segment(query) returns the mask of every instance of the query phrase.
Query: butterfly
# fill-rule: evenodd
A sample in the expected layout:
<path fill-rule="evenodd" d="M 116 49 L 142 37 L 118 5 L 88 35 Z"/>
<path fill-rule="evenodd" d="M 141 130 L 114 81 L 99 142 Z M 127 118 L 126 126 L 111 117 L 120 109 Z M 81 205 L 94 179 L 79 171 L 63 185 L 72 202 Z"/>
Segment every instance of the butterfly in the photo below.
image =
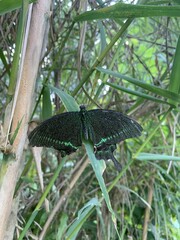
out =
<path fill-rule="evenodd" d="M 80 111 L 62 113 L 54 116 L 48 119 L 43 122 L 32 131 L 28 136 L 30 145 L 40 147 L 40 146 L 51 147 L 60 151 L 62 157 L 70 154 L 76 151 L 82 144 L 83 139 L 91 141 L 94 147 L 94 151 L 95 155 L 98 160 L 102 159 L 105 160 L 111 159 L 119 172 L 121 169 L 121 165 L 116 159 L 113 154 L 116 148 L 116 144 L 126 139 L 140 136 L 143 129 L 136 121 L 121 113 L 113 110 L 98 109 L 90 110 L 86 110 L 85 105 L 80 106 Z"/>

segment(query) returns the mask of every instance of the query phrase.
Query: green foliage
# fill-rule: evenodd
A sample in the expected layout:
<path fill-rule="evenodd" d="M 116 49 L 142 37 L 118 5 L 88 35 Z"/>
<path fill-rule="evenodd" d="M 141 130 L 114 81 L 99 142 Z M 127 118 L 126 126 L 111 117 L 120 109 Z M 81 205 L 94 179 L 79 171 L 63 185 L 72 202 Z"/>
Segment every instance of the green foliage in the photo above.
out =
<path fill-rule="evenodd" d="M 45 86 L 43 92 L 42 96 L 43 94 L 42 108 L 42 119 L 43 121 L 51 117 L 52 117 L 52 106 L 50 96 L 50 92 L 49 88 Z"/>
<path fill-rule="evenodd" d="M 46 118 L 57 113 L 65 111 L 78 111 L 80 104 L 87 105 L 87 109 L 98 108 L 113 109 L 127 113 L 140 122 L 144 129 L 143 135 L 138 139 L 132 139 L 119 144 L 116 155 L 123 167 L 122 172 L 118 173 L 110 162 L 97 161 L 94 157 L 93 148 L 87 143 L 83 147 L 65 159 L 61 159 L 58 153 L 51 149 L 44 149 L 42 155 L 42 167 L 44 184 L 46 189 L 42 195 L 35 165 L 28 166 L 32 159 L 32 152 L 30 148 L 25 149 L 25 169 L 17 186 L 17 193 L 21 192 L 21 197 L 15 239 L 22 239 L 26 236 L 41 237 L 45 234 L 44 239 L 138 239 L 163 239 L 176 240 L 180 239 L 179 188 L 180 135 L 179 116 L 180 88 L 180 78 L 179 58 L 180 45 L 179 5 L 178 1 L 140 1 L 141 5 L 135 4 L 124 5 L 118 1 L 109 1 L 113 6 L 108 5 L 101 1 L 92 1 L 94 5 L 89 5 L 82 15 L 80 9 L 70 1 L 54 2 L 47 47 L 42 59 L 35 91 L 37 102 L 31 104 L 35 106 L 32 117 Z M 19 15 L 11 10 L 20 6 L 11 4 L 7 9 L 1 10 L 1 14 L 6 11 L 10 12 L 1 18 L 2 28 L 0 59 L 1 78 L 0 89 L 0 120 L 2 120 L 9 101 L 8 95 L 14 97 L 18 70 L 19 60 L 25 27 L 26 11 Z M 49 205 L 50 212 L 42 205 L 47 197 Z M 14 17 L 14 24 L 10 24 L 12 17 Z M 48 222 L 51 217 L 53 222 Z M 89 20 L 86 24 L 83 20 Z M 93 19 L 102 19 L 97 21 Z"/>
<path fill-rule="evenodd" d="M 13 10 L 21 8 L 22 4 L 23 1 L 21 0 L 15 0 L 17 1 L 11 0 L 1 0 L 0 3 L 0 15 L 5 14 L 5 13 L 13 11 Z M 26 2 L 31 3 L 37 1 L 35 0 L 30 0 L 26 1 L 23 2 Z"/>
<path fill-rule="evenodd" d="M 75 21 L 82 21 L 100 19 L 104 19 L 111 18 L 109 19 L 126 18 L 134 18 L 143 17 L 160 16 L 179 17 L 180 15 L 180 7 L 178 6 L 163 6 L 143 5 L 135 5 L 131 4 L 117 3 L 112 6 L 103 8 L 95 11 L 87 11 L 87 12 L 80 15 L 75 18 Z"/>

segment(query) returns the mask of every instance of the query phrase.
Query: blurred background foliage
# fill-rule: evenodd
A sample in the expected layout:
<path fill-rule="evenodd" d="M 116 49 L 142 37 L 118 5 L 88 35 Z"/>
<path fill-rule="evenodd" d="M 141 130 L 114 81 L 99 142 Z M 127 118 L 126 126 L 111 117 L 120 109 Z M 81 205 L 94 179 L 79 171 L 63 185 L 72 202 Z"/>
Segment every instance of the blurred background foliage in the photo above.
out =
<path fill-rule="evenodd" d="M 76 16 L 89 10 L 93 11 L 113 5 L 120 1 L 58 1 L 54 0 L 52 6 L 52 11 L 49 24 L 49 33 L 45 40 L 48 44 L 42 55 L 33 102 L 32 119 L 41 121 L 55 114 L 65 111 L 59 96 L 52 91 L 52 86 L 64 91 L 73 96 L 79 105 L 84 104 L 89 109 L 97 108 L 112 109 L 125 113 L 136 119 L 144 128 L 142 136 L 138 139 L 133 139 L 120 143 L 116 155 L 124 169 L 132 158 L 134 159 L 120 176 L 111 162 L 107 162 L 103 177 L 107 187 L 111 187 L 109 194 L 112 207 L 115 213 L 118 231 L 121 239 L 166 239 L 173 240 L 180 239 L 180 225 L 179 158 L 173 158 L 180 156 L 179 95 L 179 86 L 180 70 L 177 64 L 180 60 L 178 39 L 180 32 L 179 18 L 175 16 L 153 16 L 133 19 L 118 18 L 114 19 L 108 18 L 99 20 L 84 21 L 76 20 Z M 111 215 L 104 201 L 100 200 L 102 196 L 98 183 L 92 168 L 87 159 L 84 146 L 75 153 L 68 156 L 60 173 L 47 196 L 50 212 L 54 209 L 60 198 L 64 198 L 45 235 L 45 239 L 114 239 L 118 239 Z M 19 8 L 11 12 L 11 8 L 8 13 L 1 15 L 0 54 L 0 119 L 2 123 L 8 102 L 7 97 L 17 34 L 17 30 L 20 14 Z M 20 180 L 17 185 L 17 192 L 21 192 L 15 239 L 17 239 L 36 206 L 42 194 L 32 151 L 27 145 L 24 155 L 25 166 Z M 44 186 L 48 184 L 58 166 L 62 161 L 59 153 L 52 149 L 43 149 L 42 156 L 42 166 Z M 49 212 L 42 207 L 26 233 L 26 239 L 36 239 L 47 222 Z M 142 3 L 147 6 L 172 6 L 180 3 L 176 1 L 147 1 L 123 1 L 127 3 L 136 4 Z M 89 206 L 93 206 L 87 215 L 83 215 L 89 201 Z M 146 88 L 137 84 L 136 80 L 146 84 Z M 84 161 L 88 162 L 82 172 L 80 171 Z M 127 81 L 124 76 L 131 77 L 133 82 Z M 144 157 L 143 153 L 148 153 L 148 159 Z M 119 34 L 116 40 L 112 43 L 113 38 Z M 117 76 L 112 73 L 119 73 L 123 76 Z"/>

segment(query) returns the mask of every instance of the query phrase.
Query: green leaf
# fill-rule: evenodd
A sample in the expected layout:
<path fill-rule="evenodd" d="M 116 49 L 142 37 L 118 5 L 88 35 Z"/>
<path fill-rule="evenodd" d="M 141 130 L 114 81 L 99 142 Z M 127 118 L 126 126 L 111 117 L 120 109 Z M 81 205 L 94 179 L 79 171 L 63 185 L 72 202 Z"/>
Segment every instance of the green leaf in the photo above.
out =
<path fill-rule="evenodd" d="M 136 159 L 143 161 L 150 160 L 156 160 L 154 161 L 158 160 L 171 161 L 180 161 L 180 157 L 171 156 L 159 154 L 144 153 L 140 153 L 137 157 L 136 155 Z"/>
<path fill-rule="evenodd" d="M 18 121 L 18 125 L 15 130 L 15 131 L 12 136 L 10 140 L 11 146 L 13 144 L 15 139 L 18 134 L 18 132 L 22 123 L 23 117 L 22 118 L 20 121 L 19 123 Z"/>
<path fill-rule="evenodd" d="M 123 79 L 133 84 L 149 91 L 155 94 L 157 94 L 165 98 L 174 100 L 175 101 L 179 103 L 180 103 L 180 95 L 177 94 L 172 92 L 165 89 L 161 89 L 160 87 L 157 87 L 153 85 L 145 83 L 142 79 L 141 81 L 131 77 L 113 71 L 99 67 L 96 68 L 96 69 L 102 72 L 113 76 L 118 78 Z"/>
<path fill-rule="evenodd" d="M 10 12 L 16 9 L 19 9 L 22 5 L 22 0 L 1 0 L 0 3 L 0 15 L 2 15 L 8 12 Z M 36 0 L 29 0 L 29 3 L 36 2 Z"/>
<path fill-rule="evenodd" d="M 107 189 L 105 185 L 105 184 L 104 180 L 102 176 L 104 168 L 103 170 L 102 162 L 103 164 L 104 162 L 105 161 L 97 160 L 94 154 L 93 146 L 87 141 L 84 141 L 84 143 L 86 150 L 87 153 L 90 161 L 92 165 L 94 171 L 100 187 L 102 192 L 107 205 L 110 212 L 113 212 L 110 201 Z"/>
<path fill-rule="evenodd" d="M 172 70 L 170 77 L 170 79 L 169 90 L 175 94 L 180 94 L 180 69 L 179 65 L 180 61 L 180 35 L 178 41 L 177 45 L 173 63 Z M 177 102 L 171 99 L 168 101 L 172 104 L 177 105 Z"/>
<path fill-rule="evenodd" d="M 77 235 L 85 222 L 92 212 L 92 209 L 93 211 L 94 207 L 99 208 L 100 204 L 97 198 L 93 198 L 80 209 L 78 213 L 78 217 L 76 219 L 73 223 L 68 230 L 66 234 L 66 239 L 70 239 L 72 240 L 76 239 Z"/>
<path fill-rule="evenodd" d="M 139 91 L 135 91 L 128 88 L 123 87 L 119 85 L 112 83 L 106 82 L 105 84 L 114 88 L 118 90 L 120 90 L 129 94 L 131 94 L 135 96 L 136 96 L 149 100 L 156 102 L 162 103 L 165 104 L 172 105 L 165 100 L 164 101 L 162 100 L 147 94 L 143 93 Z"/>
<path fill-rule="evenodd" d="M 68 111 L 79 111 L 79 107 L 74 98 L 65 92 L 57 88 L 50 85 L 48 85 L 49 88 L 60 97 L 64 105 Z"/>
<path fill-rule="evenodd" d="M 98 21 L 98 23 L 97 21 L 100 32 L 101 46 L 101 52 L 104 50 L 107 44 L 106 41 L 106 36 L 105 29 L 102 23 L 102 21 Z"/>
<path fill-rule="evenodd" d="M 16 40 L 15 47 L 15 52 L 13 58 L 12 69 L 11 67 L 10 81 L 8 89 L 8 95 L 7 102 L 9 103 L 11 99 L 14 94 L 19 68 L 20 57 L 22 54 L 23 45 L 23 41 L 25 33 L 27 20 L 28 14 L 28 2 L 29 1 L 25 0 L 22 3 L 22 7 L 19 18 L 18 28 Z M 1 4 L 1 0 L 0 2 Z M 1 6 L 0 8 L 1 10 Z"/>
<path fill-rule="evenodd" d="M 43 95 L 42 108 L 42 119 L 43 121 L 51 117 L 52 115 L 52 105 L 50 97 L 50 91 L 48 87 L 46 86 L 45 86 L 43 91 Z"/>
<path fill-rule="evenodd" d="M 114 224 L 114 226 L 119 237 L 119 234 L 117 230 L 116 221 L 116 217 L 114 212 L 112 208 L 109 196 L 108 191 L 105 184 L 104 179 L 102 176 L 103 170 L 102 161 L 96 159 L 92 145 L 92 144 L 86 141 L 84 141 L 84 143 L 89 159 L 91 163 L 97 179 L 103 195 L 103 197 L 107 205 L 108 209 L 111 214 L 112 220 Z"/>
<path fill-rule="evenodd" d="M 56 240 L 60 240 L 63 239 L 63 235 L 67 227 L 68 221 L 68 215 L 64 213 L 63 213 L 61 217 L 59 226 L 58 227 L 58 232 L 56 238 Z"/>
<path fill-rule="evenodd" d="M 117 3 L 112 6 L 103 8 L 93 11 L 88 11 L 77 16 L 74 20 L 77 21 L 91 21 L 97 19 L 105 19 L 110 18 L 108 19 L 127 18 L 150 17 L 157 16 L 179 17 L 180 17 L 180 6 L 163 6 L 143 5 L 135 5 L 131 4 Z"/>

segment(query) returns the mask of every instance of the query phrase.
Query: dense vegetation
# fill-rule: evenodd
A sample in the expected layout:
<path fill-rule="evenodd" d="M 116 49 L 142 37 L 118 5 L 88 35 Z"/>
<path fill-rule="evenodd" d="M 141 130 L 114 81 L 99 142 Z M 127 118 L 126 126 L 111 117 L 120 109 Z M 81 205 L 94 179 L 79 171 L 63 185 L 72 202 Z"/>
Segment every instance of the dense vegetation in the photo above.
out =
<path fill-rule="evenodd" d="M 116 1 L 53 1 L 51 12 L 47 13 L 47 23 L 45 34 L 41 36 L 44 43 L 38 63 L 39 69 L 36 75 L 36 87 L 32 86 L 31 110 L 26 124 L 33 120 L 29 125 L 29 132 L 39 122 L 53 115 L 67 111 L 76 110 L 76 103 L 86 105 L 88 109 L 102 108 L 111 109 L 125 113 L 135 119 L 142 125 L 144 130 L 142 136 L 136 139 L 131 139 L 120 143 L 116 152 L 116 157 L 121 164 L 123 169 L 120 173 L 116 171 L 111 161 L 106 162 L 98 161 L 98 169 L 92 168 L 93 163 L 92 151 L 85 145 L 76 152 L 62 159 L 58 152 L 52 149 L 33 149 L 28 146 L 28 141 L 24 142 L 20 175 L 15 179 L 14 200 L 17 208 L 13 207 L 15 223 L 10 226 L 15 239 L 35 239 L 39 236 L 45 239 L 151 239 L 175 240 L 180 238 L 180 217 L 179 208 L 180 200 L 179 182 L 180 140 L 179 112 L 180 94 L 180 69 L 178 65 L 180 61 L 180 28 L 179 19 L 180 5 L 179 1 L 158 1 L 146 0 L 137 2 L 130 1 L 128 7 Z M 1 187 L 9 162 L 16 160 L 18 148 L 14 139 L 23 132 L 26 134 L 28 128 L 21 129 L 23 125 L 23 119 L 16 116 L 17 106 L 13 110 L 12 103 L 18 97 L 23 109 L 23 104 L 26 97 L 18 92 L 21 87 L 21 69 L 29 67 L 22 59 L 25 44 L 27 8 L 25 2 L 23 10 L 18 6 L 13 6 L 7 2 L 7 7 L 1 8 L 0 91 L 0 121 L 2 122 L 0 146 L 2 151 L 0 155 L 1 167 Z M 30 89 L 31 79 L 24 86 L 24 91 Z M 142 9 L 138 9 L 138 4 L 144 5 Z M 7 134 L 9 139 L 4 146 Z M 18 126 L 14 123 L 17 117 Z M 11 125 L 11 131 L 7 126 Z"/>

